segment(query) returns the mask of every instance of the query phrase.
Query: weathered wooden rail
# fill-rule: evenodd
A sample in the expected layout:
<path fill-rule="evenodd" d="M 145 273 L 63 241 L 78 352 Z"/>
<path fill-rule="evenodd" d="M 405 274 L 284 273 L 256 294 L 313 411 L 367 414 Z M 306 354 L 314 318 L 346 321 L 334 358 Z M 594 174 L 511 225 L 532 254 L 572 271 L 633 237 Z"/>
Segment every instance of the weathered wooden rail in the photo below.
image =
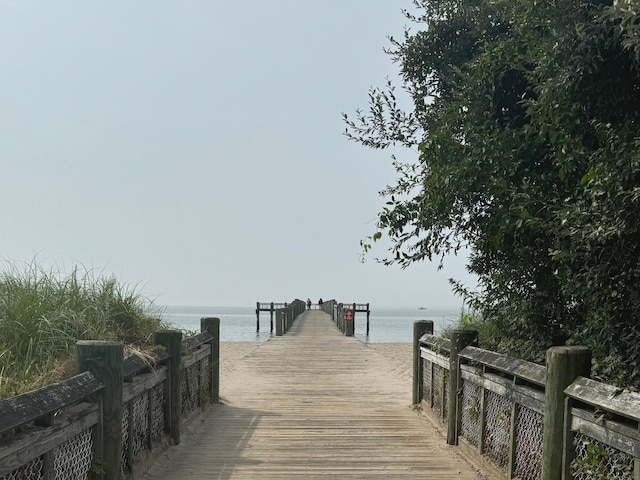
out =
<path fill-rule="evenodd" d="M 636 480 L 640 478 L 640 394 L 626 391 L 588 379 L 591 362 L 590 352 L 585 347 L 553 347 L 548 350 L 546 367 L 478 348 L 478 337 L 476 331 L 453 331 L 451 341 L 433 336 L 433 322 L 421 321 L 414 324 L 414 374 L 413 403 L 419 404 L 438 422 L 447 428 L 447 443 L 461 446 L 489 461 L 496 470 L 496 478 L 528 480 L 554 480 L 558 479 L 593 480 L 618 479 Z"/>
<path fill-rule="evenodd" d="M 123 345 L 115 342 L 80 341 L 77 345 L 77 361 L 78 375 L 54 385 L 0 401 L 0 480 L 71 480 L 91 478 L 117 479 L 133 477 L 145 470 L 152 456 L 170 443 L 179 444 L 181 428 L 208 404 L 217 402 L 219 393 L 219 318 L 206 318 L 202 320 L 202 333 L 183 340 L 180 331 L 156 331 L 155 340 L 162 348 L 143 358 L 136 356 L 124 358 Z"/>

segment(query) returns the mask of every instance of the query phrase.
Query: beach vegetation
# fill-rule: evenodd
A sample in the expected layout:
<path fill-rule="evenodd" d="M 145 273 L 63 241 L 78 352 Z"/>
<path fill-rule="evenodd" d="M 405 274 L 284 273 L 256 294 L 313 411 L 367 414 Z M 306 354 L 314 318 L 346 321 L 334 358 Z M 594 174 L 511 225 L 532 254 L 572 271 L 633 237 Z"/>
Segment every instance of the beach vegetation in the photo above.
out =
<path fill-rule="evenodd" d="M 392 81 L 369 91 L 369 107 L 344 116 L 346 137 L 374 149 L 407 148 L 406 161 L 393 160 L 397 176 L 381 193 L 384 200 L 374 232 L 360 243 L 366 253 L 384 234 L 393 244 L 380 263 L 404 266 L 427 259 L 442 263 L 446 256 L 468 250 L 467 270 L 477 277 L 480 288 L 473 290 L 453 279 L 452 286 L 479 316 L 478 325 L 494 333 L 493 345 L 536 361 L 543 359 L 545 350 L 551 345 L 582 344 L 593 350 L 595 375 L 610 381 L 621 378 L 629 385 L 640 385 L 640 222 L 640 27 L 638 1 L 596 0 L 539 2 L 526 0 L 414 0 L 412 9 L 404 12 L 409 26 L 401 38 L 391 38 L 387 52 L 400 71 L 400 88 Z"/>
<path fill-rule="evenodd" d="M 23 264 L 4 262 L 0 267 L 0 399 L 35 389 L 71 376 L 75 373 L 75 344 L 77 340 L 103 340 L 120 341 L 130 346 L 129 350 L 143 350 L 152 343 L 153 331 L 167 327 L 160 321 L 162 311 L 149 299 L 132 287 L 120 282 L 112 276 L 102 276 L 91 270 L 75 266 L 68 274 L 56 268 L 48 269 L 34 261 Z"/>

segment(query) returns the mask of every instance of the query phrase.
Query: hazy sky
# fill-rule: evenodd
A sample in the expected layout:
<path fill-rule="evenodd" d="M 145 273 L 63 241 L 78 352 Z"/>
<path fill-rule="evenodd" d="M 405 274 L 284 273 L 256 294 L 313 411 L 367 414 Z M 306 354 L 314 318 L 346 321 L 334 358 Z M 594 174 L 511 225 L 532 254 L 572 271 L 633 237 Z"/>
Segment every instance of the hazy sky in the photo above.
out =
<path fill-rule="evenodd" d="M 0 0 L 0 258 L 17 263 L 34 258 L 66 267 L 76 263 L 114 275 L 165 305 L 252 305 L 257 301 L 278 301 L 319 296 L 382 306 L 460 307 L 462 301 L 451 293 L 447 280 L 451 276 L 471 282 L 464 269 L 464 258 L 450 258 L 439 273 L 435 264 L 419 264 L 404 270 L 375 263 L 372 257 L 386 254 L 377 246 L 368 262 L 360 263 L 359 239 L 373 233 L 376 215 L 384 201 L 376 193 L 394 178 L 389 152 L 371 151 L 346 139 L 341 115 L 367 106 L 368 87 L 383 85 L 386 76 L 397 78 L 398 68 L 383 51 L 389 35 L 401 35 L 406 22 L 400 10 L 412 3 L 359 0 L 191 0 L 177 1 L 155 0 Z"/>

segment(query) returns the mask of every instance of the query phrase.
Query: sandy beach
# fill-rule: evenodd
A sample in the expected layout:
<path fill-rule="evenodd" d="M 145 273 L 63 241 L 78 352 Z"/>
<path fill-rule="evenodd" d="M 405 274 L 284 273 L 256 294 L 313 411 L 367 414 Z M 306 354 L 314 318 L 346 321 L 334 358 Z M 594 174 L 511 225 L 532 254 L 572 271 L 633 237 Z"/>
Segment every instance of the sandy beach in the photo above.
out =
<path fill-rule="evenodd" d="M 407 388 L 407 392 L 411 392 L 412 378 L 412 343 L 367 343 L 366 346 L 385 358 L 387 367 L 399 378 L 406 382 Z M 257 349 L 264 345 L 265 342 L 221 342 L 220 347 L 220 394 L 224 402 L 225 389 L 236 382 L 243 380 L 233 375 L 237 362 Z"/>

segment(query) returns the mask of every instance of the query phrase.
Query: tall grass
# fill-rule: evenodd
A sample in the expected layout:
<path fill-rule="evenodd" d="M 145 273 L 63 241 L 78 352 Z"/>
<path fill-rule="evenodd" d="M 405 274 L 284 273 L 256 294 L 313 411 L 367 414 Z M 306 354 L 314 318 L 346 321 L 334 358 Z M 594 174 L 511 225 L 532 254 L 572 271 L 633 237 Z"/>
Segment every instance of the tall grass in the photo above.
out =
<path fill-rule="evenodd" d="M 154 330 L 165 327 L 159 319 L 161 312 L 149 299 L 138 293 L 136 289 L 120 283 L 114 277 L 98 277 L 94 271 L 76 267 L 68 274 L 55 269 L 47 270 L 34 262 L 21 265 L 6 262 L 0 266 L 0 398 L 11 396 L 57 381 L 73 373 L 75 342 L 80 339 L 103 340 L 115 340 L 141 347 L 150 344 Z"/>

